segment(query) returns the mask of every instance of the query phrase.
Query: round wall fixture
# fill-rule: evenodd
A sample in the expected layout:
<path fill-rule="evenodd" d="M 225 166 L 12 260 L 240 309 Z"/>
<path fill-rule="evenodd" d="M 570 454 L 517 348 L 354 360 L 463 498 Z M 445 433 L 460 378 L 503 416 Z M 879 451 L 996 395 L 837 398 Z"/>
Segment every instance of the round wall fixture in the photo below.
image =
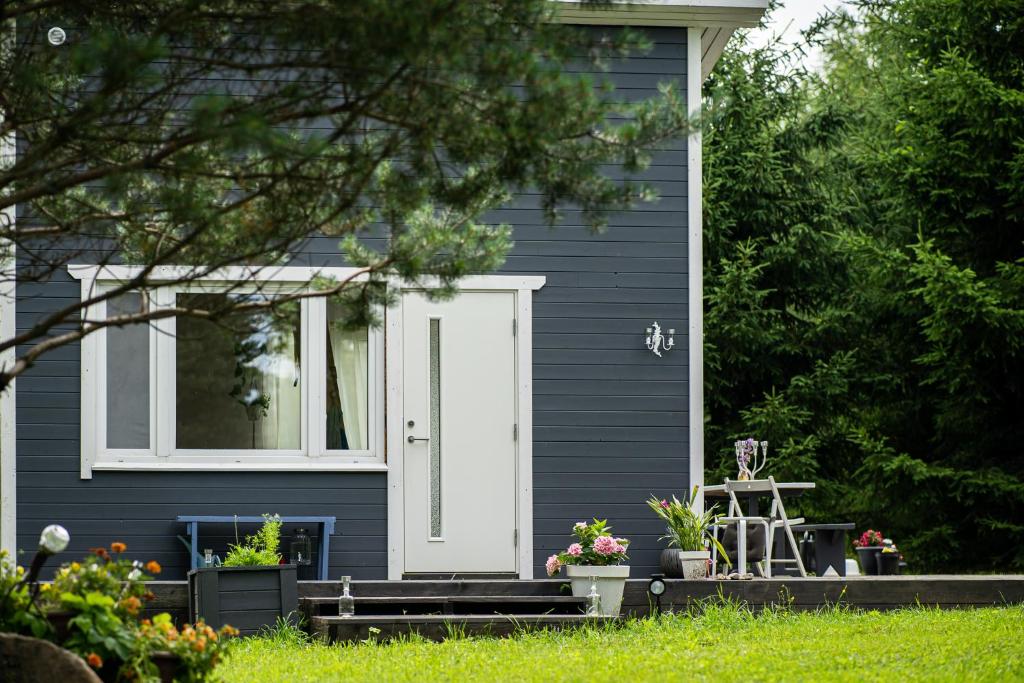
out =
<path fill-rule="evenodd" d="M 55 26 L 48 30 L 47 35 L 47 39 L 50 44 L 54 46 L 62 45 L 66 40 L 67 36 L 65 31 L 61 27 Z"/>

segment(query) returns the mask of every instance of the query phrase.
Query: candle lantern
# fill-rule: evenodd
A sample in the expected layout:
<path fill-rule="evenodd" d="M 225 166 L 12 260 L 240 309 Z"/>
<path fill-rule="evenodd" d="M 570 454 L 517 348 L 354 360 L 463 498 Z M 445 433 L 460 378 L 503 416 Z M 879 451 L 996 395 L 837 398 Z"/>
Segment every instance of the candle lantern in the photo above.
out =
<path fill-rule="evenodd" d="M 295 532 L 290 543 L 290 558 L 291 562 L 299 566 L 307 566 L 311 564 L 311 540 L 305 528 L 298 528 Z"/>

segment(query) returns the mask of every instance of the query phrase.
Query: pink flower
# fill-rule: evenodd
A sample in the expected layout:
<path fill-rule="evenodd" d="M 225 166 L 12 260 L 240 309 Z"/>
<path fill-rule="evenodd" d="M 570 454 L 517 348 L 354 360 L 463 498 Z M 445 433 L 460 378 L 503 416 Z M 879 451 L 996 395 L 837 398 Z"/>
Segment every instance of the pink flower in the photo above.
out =
<path fill-rule="evenodd" d="M 594 542 L 594 551 L 599 554 L 607 556 L 615 553 L 617 544 L 614 538 L 607 536 L 598 536 Z"/>
<path fill-rule="evenodd" d="M 613 553 L 618 554 L 625 553 L 626 549 L 626 547 L 620 544 L 616 543 L 613 547 Z"/>
<path fill-rule="evenodd" d="M 559 559 L 557 554 L 556 554 L 549 557 L 546 562 L 546 571 L 549 576 L 553 576 L 559 572 L 561 567 L 561 563 Z"/>
<path fill-rule="evenodd" d="M 661 507 L 667 509 L 670 507 L 670 506 L 666 499 L 662 499 L 660 503 Z"/>
<path fill-rule="evenodd" d="M 567 553 L 572 556 L 578 556 L 582 554 L 582 546 L 578 543 L 572 543 L 567 549 Z"/>

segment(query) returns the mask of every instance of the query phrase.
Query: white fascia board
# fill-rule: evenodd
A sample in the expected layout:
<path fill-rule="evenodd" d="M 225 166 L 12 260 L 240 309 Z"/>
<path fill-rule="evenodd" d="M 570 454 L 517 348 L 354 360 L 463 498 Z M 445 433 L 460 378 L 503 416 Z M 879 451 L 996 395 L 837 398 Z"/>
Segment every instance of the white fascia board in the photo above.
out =
<path fill-rule="evenodd" d="M 768 0 L 635 0 L 631 2 L 616 2 L 613 7 L 601 10 L 579 7 L 580 0 L 557 0 L 557 20 L 563 23 L 574 24 L 701 28 L 701 78 L 705 80 L 717 62 L 726 44 L 736 29 L 756 27 L 768 9 Z"/>
<path fill-rule="evenodd" d="M 627 2 L 613 2 L 611 7 L 601 9 L 581 6 L 581 0 L 558 0 L 556 7 L 557 19 L 563 23 L 617 25 L 695 27 L 721 26 L 734 27 L 756 27 L 767 10 L 769 0 L 634 0 Z"/>

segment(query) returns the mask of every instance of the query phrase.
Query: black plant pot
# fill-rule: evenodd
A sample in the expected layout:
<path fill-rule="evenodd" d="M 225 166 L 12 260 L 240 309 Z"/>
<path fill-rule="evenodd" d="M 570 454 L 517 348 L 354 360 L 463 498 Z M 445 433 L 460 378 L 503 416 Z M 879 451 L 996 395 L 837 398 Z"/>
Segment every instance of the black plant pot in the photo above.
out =
<path fill-rule="evenodd" d="M 883 575 L 896 575 L 900 573 L 900 561 L 898 552 L 892 552 L 888 553 L 882 552 L 877 556 L 878 574 Z"/>
<path fill-rule="evenodd" d="M 881 553 L 882 546 L 870 546 L 866 547 L 856 547 L 858 560 L 860 565 L 862 574 L 867 575 L 878 575 L 878 558 Z"/>
<path fill-rule="evenodd" d="M 244 635 L 254 634 L 264 627 L 273 627 L 279 617 L 287 619 L 297 615 L 297 587 L 296 564 L 247 567 L 210 567 L 191 570 L 188 575 L 190 599 L 189 611 L 192 622 L 201 618 L 215 630 L 227 624 L 235 627 Z"/>

